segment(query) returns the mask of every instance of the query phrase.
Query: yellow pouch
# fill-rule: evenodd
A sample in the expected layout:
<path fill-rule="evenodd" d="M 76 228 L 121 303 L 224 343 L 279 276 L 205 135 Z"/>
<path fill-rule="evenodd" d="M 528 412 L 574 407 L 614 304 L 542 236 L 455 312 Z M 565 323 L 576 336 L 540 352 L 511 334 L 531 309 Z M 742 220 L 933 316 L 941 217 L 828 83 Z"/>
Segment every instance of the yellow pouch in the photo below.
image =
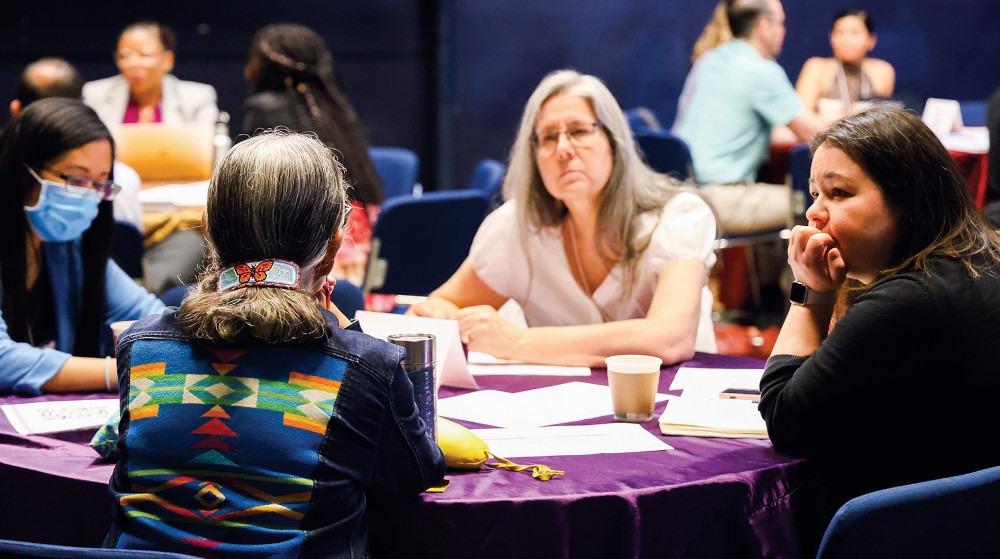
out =
<path fill-rule="evenodd" d="M 485 464 L 494 468 L 503 468 L 519 471 L 531 469 L 533 478 L 545 481 L 556 475 L 565 475 L 564 471 L 553 470 L 543 465 L 520 465 L 492 454 L 484 441 L 465 427 L 449 420 L 439 417 L 437 428 L 438 444 L 444 454 L 447 467 L 453 469 L 474 470 L 486 463 L 491 456 L 499 462 Z"/>
<path fill-rule="evenodd" d="M 438 444 L 444 454 L 447 467 L 454 469 L 477 469 L 489 459 L 488 447 L 484 441 L 465 427 L 444 418 L 439 417 L 437 427 Z"/>

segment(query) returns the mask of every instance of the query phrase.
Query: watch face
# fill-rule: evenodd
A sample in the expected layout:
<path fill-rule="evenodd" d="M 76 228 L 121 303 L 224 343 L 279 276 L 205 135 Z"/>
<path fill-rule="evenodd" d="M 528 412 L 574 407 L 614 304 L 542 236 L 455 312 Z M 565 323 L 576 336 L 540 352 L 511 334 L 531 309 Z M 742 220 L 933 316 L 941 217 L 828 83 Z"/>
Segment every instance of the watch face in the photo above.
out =
<path fill-rule="evenodd" d="M 801 304 L 805 302 L 808 292 L 808 288 L 805 284 L 798 282 L 792 282 L 789 298 L 791 302 Z"/>

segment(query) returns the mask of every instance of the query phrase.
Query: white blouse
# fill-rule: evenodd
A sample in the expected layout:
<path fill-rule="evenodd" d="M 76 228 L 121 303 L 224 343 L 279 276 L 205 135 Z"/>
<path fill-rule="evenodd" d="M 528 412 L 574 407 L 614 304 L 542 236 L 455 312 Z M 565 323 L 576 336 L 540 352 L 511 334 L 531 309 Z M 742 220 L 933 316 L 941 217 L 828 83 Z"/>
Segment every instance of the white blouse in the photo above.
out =
<path fill-rule="evenodd" d="M 684 192 L 672 197 L 660 212 L 648 212 L 640 217 L 636 235 L 639 239 L 652 232 L 649 245 L 642 253 L 636 271 L 635 285 L 628 299 L 624 298 L 626 268 L 617 264 L 590 297 L 574 279 L 563 245 L 561 227 L 546 227 L 522 239 L 519 230 L 515 202 L 507 202 L 488 216 L 478 230 L 470 251 L 470 259 L 475 273 L 493 290 L 512 299 L 522 307 L 527 326 L 563 326 L 600 323 L 605 319 L 620 320 L 645 317 L 655 291 L 659 274 L 667 263 L 677 260 L 695 259 L 706 266 L 705 284 L 702 288 L 701 307 L 695 350 L 715 353 L 717 348 L 711 316 L 713 297 L 707 285 L 708 271 L 714 264 L 715 218 L 709 206 L 696 194 Z"/>

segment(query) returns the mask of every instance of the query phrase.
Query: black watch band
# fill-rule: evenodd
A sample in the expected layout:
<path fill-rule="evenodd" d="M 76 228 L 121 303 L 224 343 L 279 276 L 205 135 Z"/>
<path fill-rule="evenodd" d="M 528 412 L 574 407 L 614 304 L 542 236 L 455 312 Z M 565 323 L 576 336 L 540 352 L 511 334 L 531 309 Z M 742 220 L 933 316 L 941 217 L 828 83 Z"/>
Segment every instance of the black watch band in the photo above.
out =
<path fill-rule="evenodd" d="M 789 299 L 791 303 L 802 306 L 813 305 L 821 305 L 830 306 L 834 305 L 837 299 L 837 292 L 832 292 L 826 293 L 814 291 L 806 285 L 795 280 L 792 284 Z"/>

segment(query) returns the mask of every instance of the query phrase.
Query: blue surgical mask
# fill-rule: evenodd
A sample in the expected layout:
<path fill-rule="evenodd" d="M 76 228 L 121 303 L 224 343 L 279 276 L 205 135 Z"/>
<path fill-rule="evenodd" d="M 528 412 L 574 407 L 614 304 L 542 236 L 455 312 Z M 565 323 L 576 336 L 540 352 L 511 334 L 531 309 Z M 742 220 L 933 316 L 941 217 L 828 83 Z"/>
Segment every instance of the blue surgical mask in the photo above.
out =
<path fill-rule="evenodd" d="M 33 170 L 27 169 L 40 183 L 39 199 L 34 206 L 24 206 L 26 217 L 30 225 L 38 237 L 47 242 L 62 242 L 76 240 L 90 227 L 98 212 L 98 207 L 103 197 L 100 192 L 92 189 L 76 187 L 40 178 Z"/>

